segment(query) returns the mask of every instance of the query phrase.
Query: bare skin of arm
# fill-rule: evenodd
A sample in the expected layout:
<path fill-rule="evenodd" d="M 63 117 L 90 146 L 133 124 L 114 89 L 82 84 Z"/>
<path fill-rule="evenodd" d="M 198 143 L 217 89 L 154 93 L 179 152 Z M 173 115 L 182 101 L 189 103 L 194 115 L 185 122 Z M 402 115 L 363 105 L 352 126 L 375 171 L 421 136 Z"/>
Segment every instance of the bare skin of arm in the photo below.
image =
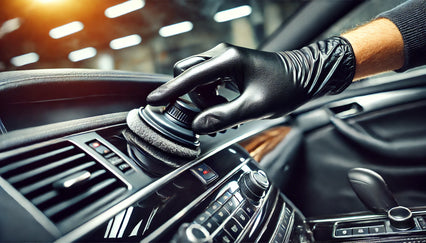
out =
<path fill-rule="evenodd" d="M 365 77 L 387 71 L 396 70 L 402 67 L 404 63 L 404 46 L 403 39 L 397 27 L 389 20 L 384 18 L 381 18 L 341 35 L 350 42 L 354 51 L 356 60 L 356 71 L 354 80 L 358 80 Z"/>

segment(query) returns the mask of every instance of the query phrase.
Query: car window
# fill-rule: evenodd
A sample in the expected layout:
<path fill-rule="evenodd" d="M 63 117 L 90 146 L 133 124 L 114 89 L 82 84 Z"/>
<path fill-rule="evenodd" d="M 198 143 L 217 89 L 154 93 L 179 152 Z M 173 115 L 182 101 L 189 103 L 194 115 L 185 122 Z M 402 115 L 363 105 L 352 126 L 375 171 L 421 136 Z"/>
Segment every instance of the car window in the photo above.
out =
<path fill-rule="evenodd" d="M 305 2 L 297 0 L 256 0 L 252 1 L 232 0 L 182 0 L 160 1 L 138 0 L 98 0 L 82 1 L 68 0 L 15 0 L 0 2 L 0 71 L 45 68 L 84 68 L 113 69 L 170 74 L 172 65 L 178 60 L 211 48 L 221 42 L 226 42 L 245 47 L 254 48 L 277 28 Z"/>

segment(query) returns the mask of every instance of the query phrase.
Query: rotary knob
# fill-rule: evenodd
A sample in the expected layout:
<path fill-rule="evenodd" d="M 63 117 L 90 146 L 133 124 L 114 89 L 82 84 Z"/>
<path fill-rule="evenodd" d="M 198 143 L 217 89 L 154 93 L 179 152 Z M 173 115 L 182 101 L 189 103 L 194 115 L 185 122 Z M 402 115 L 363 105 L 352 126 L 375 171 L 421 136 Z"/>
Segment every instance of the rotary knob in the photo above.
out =
<path fill-rule="evenodd" d="M 191 128 L 192 122 L 197 114 L 200 112 L 200 109 L 197 107 L 191 102 L 181 98 L 180 98 L 170 105 L 166 107 L 165 112 L 165 114 L 175 122 L 176 122 L 180 125 L 187 128 Z"/>
<path fill-rule="evenodd" d="M 388 217 L 392 226 L 399 230 L 407 230 L 415 227 L 415 223 L 410 209 L 407 208 L 402 206 L 398 206 L 391 208 L 388 212 Z"/>
<path fill-rule="evenodd" d="M 243 175 L 239 180 L 239 184 L 242 194 L 247 198 L 253 202 L 256 203 L 263 197 L 264 197 L 265 193 L 269 186 L 269 182 L 266 175 L 264 171 L 258 170 L 260 171 L 252 171 Z"/>

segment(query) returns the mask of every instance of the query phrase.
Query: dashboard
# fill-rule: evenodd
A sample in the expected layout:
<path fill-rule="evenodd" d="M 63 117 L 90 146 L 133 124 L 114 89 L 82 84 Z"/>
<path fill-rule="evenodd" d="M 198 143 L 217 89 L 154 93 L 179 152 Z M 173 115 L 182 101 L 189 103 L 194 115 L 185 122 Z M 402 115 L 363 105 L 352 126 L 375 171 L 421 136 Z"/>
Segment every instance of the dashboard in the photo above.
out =
<path fill-rule="evenodd" d="M 123 134 L 127 129 L 126 116 L 130 109 L 145 105 L 144 98 L 150 91 L 167 80 L 167 76 L 119 72 L 108 72 L 89 70 L 46 70 L 1 73 L 0 87 L 2 104 L 0 110 L 3 132 L 0 139 L 0 241 L 87 242 L 341 242 L 351 241 L 372 242 L 426 242 L 426 207 L 410 208 L 409 219 L 414 224 L 407 229 L 398 228 L 388 215 L 365 211 L 317 217 L 306 216 L 303 206 L 299 208 L 281 187 L 267 166 L 259 162 L 253 148 L 257 138 L 269 131 L 290 132 L 273 143 L 289 148 L 294 139 L 289 139 L 302 125 L 290 117 L 250 122 L 215 136 L 200 136 L 201 155 L 170 172 L 158 174 L 143 166 L 133 154 Z M 366 112 L 375 94 L 365 94 L 360 98 L 343 98 L 336 103 L 328 102 L 320 107 L 340 107 L 357 101 Z M 398 94 L 418 101 L 426 97 L 424 88 L 417 86 Z M 423 79 L 426 74 L 415 74 L 416 79 Z M 309 109 L 300 113 L 306 115 L 315 109 Z M 262 152 L 273 150 L 263 147 Z M 401 216 L 405 212 L 397 212 L 397 217 Z"/>

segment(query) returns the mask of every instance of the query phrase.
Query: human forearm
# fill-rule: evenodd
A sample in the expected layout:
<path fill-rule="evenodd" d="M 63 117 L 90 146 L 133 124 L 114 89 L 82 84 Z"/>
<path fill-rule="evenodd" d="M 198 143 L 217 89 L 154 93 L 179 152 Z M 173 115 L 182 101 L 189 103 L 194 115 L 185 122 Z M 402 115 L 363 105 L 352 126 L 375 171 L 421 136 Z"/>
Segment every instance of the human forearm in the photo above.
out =
<path fill-rule="evenodd" d="M 354 51 L 356 62 L 356 70 L 354 80 L 360 79 L 364 77 L 391 70 L 396 70 L 402 67 L 404 63 L 404 45 L 402 36 L 397 27 L 389 20 L 384 18 L 380 18 L 344 34 L 342 36 L 350 42 Z"/>

